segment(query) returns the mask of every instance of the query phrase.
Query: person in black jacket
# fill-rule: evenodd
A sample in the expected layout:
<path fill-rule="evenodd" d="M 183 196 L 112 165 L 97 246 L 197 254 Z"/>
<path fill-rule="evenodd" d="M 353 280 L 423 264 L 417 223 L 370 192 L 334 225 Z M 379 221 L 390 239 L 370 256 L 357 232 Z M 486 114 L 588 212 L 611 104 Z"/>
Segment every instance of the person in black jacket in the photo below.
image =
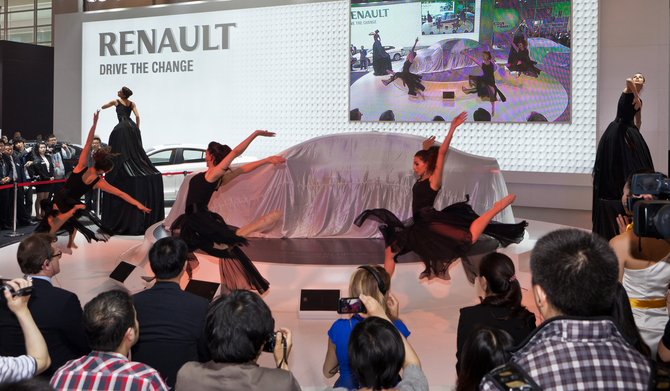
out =
<path fill-rule="evenodd" d="M 33 165 L 32 163 L 33 176 L 40 181 L 45 181 L 54 180 L 54 172 L 55 166 L 51 155 L 46 154 L 47 147 L 44 142 L 38 142 L 33 148 Z M 35 186 L 36 197 L 35 206 L 36 219 L 41 220 L 44 214 L 41 208 L 41 201 L 47 199 L 53 188 L 53 184 L 41 184 Z"/>

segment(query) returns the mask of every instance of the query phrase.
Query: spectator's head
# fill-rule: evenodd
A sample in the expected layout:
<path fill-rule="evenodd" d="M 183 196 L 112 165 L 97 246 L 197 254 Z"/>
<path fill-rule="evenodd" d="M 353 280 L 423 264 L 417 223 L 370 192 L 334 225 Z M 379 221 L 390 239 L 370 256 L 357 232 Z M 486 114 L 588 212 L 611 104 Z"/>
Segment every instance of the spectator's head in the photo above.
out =
<path fill-rule="evenodd" d="M 380 115 L 379 121 L 395 121 L 395 116 L 392 110 L 387 110 Z"/>
<path fill-rule="evenodd" d="M 530 263 L 535 301 L 542 316 L 546 319 L 561 315 L 589 317 L 596 316 L 609 315 L 615 294 L 619 271 L 618 259 L 608 242 L 596 234 L 576 229 L 561 229 L 550 233 L 539 239 L 531 253 Z"/>
<path fill-rule="evenodd" d="M 29 236 L 20 243 L 17 253 L 17 260 L 22 273 L 29 275 L 40 275 L 52 277 L 60 272 L 60 266 L 59 262 L 62 255 L 56 244 L 57 239 L 56 235 L 44 233 L 37 233 Z"/>
<path fill-rule="evenodd" d="M 43 136 L 40 134 L 39 133 L 36 137 L 36 141 L 41 141 L 43 140 Z"/>
<path fill-rule="evenodd" d="M 22 380 L 15 382 L 5 382 L 0 385 L 0 391 L 54 391 L 47 381 L 37 378 L 30 378 Z"/>
<path fill-rule="evenodd" d="M 501 253 L 493 252 L 486 255 L 482 260 L 479 267 L 480 274 L 480 284 L 486 293 L 486 297 L 482 301 L 482 305 L 490 305 L 500 307 L 506 307 L 510 310 L 510 314 L 506 319 L 516 317 L 527 318 L 532 314 L 521 304 L 522 298 L 521 287 L 515 273 L 515 268 L 513 262 L 507 255 Z"/>
<path fill-rule="evenodd" d="M 504 349 L 515 346 L 515 340 L 509 333 L 495 326 L 489 325 L 481 325 L 470 332 L 464 343 L 461 359 L 461 368 L 458 374 L 456 391 L 477 390 L 480 383 L 484 376 L 493 369 L 508 362 L 511 356 Z"/>
<path fill-rule="evenodd" d="M 350 279 L 349 290 L 349 297 L 358 297 L 362 294 L 369 296 L 376 299 L 384 310 L 387 315 L 390 319 L 395 319 L 390 312 L 387 303 L 388 294 L 391 288 L 391 281 L 390 276 L 386 270 L 381 266 L 377 265 L 366 265 L 368 266 L 358 268 L 352 275 Z"/>
<path fill-rule="evenodd" d="M 0 152 L 3 152 L 4 150 L 5 145 L 5 141 L 0 138 Z"/>
<path fill-rule="evenodd" d="M 415 173 L 421 177 L 425 175 L 433 172 L 436 166 L 439 149 L 439 147 L 433 146 L 425 150 L 421 150 L 416 153 L 415 154 L 413 162 L 413 169 Z"/>
<path fill-rule="evenodd" d="M 93 350 L 107 352 L 117 352 L 127 356 L 129 349 L 137 342 L 139 335 L 139 328 L 136 318 L 136 314 L 132 299 L 127 292 L 119 290 L 114 290 L 101 293 L 84 306 L 83 320 L 85 333 L 89 347 Z"/>
<path fill-rule="evenodd" d="M 356 108 L 350 111 L 350 121 L 359 121 L 362 119 L 362 115 L 361 111 L 357 108 Z"/>
<path fill-rule="evenodd" d="M 13 148 L 12 144 L 6 143 L 8 144 L 4 144 L 3 153 L 10 156 L 13 154 Z"/>
<path fill-rule="evenodd" d="M 42 141 L 38 141 L 33 147 L 32 152 L 35 157 L 39 156 L 43 156 L 46 154 L 47 148 L 46 144 Z"/>
<path fill-rule="evenodd" d="M 8 143 L 8 139 L 6 135 L 2 135 L 0 138 L 3 142 L 4 143 Z"/>
<path fill-rule="evenodd" d="M 490 122 L 492 117 L 491 116 L 491 115 L 487 110 L 482 108 L 478 108 L 473 114 L 473 117 L 474 121 L 485 122 Z"/>
<path fill-rule="evenodd" d="M 14 133 L 14 138 L 18 138 L 16 137 L 20 138 L 21 137 L 21 133 L 17 131 L 17 132 Z"/>
<path fill-rule="evenodd" d="M 99 150 L 102 144 L 100 137 L 96 136 L 95 136 L 92 141 L 91 145 L 93 152 L 95 152 Z"/>
<path fill-rule="evenodd" d="M 149 252 L 150 267 L 158 280 L 169 280 L 182 275 L 188 254 L 188 248 L 185 242 L 180 238 L 173 236 L 170 236 L 160 239 L 153 245 Z"/>
<path fill-rule="evenodd" d="M 120 88 L 122 89 L 118 92 L 118 96 L 123 99 L 127 99 L 134 94 L 133 93 L 129 88 L 128 88 L 124 86 L 124 87 Z"/>
<path fill-rule="evenodd" d="M 23 138 L 19 137 L 15 137 L 13 140 L 13 148 L 19 152 L 23 152 L 23 151 L 25 148 L 25 141 Z"/>
<path fill-rule="evenodd" d="M 376 317 L 370 317 L 355 325 L 349 337 L 347 350 L 349 359 L 349 363 L 360 384 L 373 390 L 380 390 L 392 387 L 398 378 L 398 374 L 404 362 L 405 356 L 404 345 L 400 333 L 394 325 L 386 320 Z"/>
<path fill-rule="evenodd" d="M 543 115 L 535 111 L 531 111 L 531 112 L 527 118 L 527 122 L 548 122 L 547 118 Z"/>
<path fill-rule="evenodd" d="M 617 281 L 617 288 L 614 300 L 612 306 L 612 311 L 610 315 L 615 321 L 623 335 L 627 337 L 631 341 L 635 341 L 633 347 L 639 352 L 646 357 L 651 358 L 651 351 L 648 345 L 644 342 L 636 325 L 630 304 L 629 298 L 622 284 Z"/>
<path fill-rule="evenodd" d="M 115 155 L 111 153 L 111 148 L 109 147 L 99 149 L 92 154 L 92 158 L 94 162 L 93 170 L 98 174 L 107 173 L 113 169 L 114 165 L 113 160 L 112 162 L 111 157 Z"/>
<path fill-rule="evenodd" d="M 210 305 L 206 315 L 204 333 L 208 348 L 214 362 L 221 363 L 245 363 L 257 359 L 268 335 L 274 332 L 274 322 L 270 309 L 259 295 L 245 290 L 236 290 L 226 296 L 221 296 Z"/>
<path fill-rule="evenodd" d="M 47 134 L 46 142 L 49 147 L 53 147 L 57 142 L 57 137 L 53 134 L 49 134 L 48 136 Z"/>
<path fill-rule="evenodd" d="M 217 142 L 210 142 L 206 151 L 206 156 L 207 164 L 208 168 L 218 165 L 232 150 L 228 145 L 223 145 Z"/>
<path fill-rule="evenodd" d="M 445 119 L 441 116 L 437 115 L 431 120 L 434 122 L 445 122 Z"/>

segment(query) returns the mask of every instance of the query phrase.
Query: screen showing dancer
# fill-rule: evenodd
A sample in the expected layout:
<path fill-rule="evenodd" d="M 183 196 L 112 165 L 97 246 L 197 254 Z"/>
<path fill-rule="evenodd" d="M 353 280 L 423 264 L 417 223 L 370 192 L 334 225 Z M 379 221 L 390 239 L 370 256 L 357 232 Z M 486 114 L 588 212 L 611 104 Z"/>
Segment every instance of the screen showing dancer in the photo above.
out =
<path fill-rule="evenodd" d="M 381 1 L 351 0 L 350 21 L 350 110 L 359 110 L 363 121 L 381 121 L 393 117 L 395 121 L 431 121 L 437 117 L 452 117 L 462 111 L 486 115 L 471 115 L 474 121 L 513 122 L 541 121 L 571 123 L 571 1 L 552 0 L 534 1 L 502 0 Z"/>

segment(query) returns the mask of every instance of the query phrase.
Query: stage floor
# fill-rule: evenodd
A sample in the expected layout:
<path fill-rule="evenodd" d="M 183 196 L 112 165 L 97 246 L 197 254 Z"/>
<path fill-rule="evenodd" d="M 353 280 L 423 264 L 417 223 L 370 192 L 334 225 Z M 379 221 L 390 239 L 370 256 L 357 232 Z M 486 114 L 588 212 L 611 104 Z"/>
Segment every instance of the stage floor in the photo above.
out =
<path fill-rule="evenodd" d="M 353 239 L 359 243 L 338 239 L 323 239 L 312 241 L 308 239 L 268 240 L 254 240 L 245 251 L 255 263 L 261 274 L 270 281 L 271 288 L 263 297 L 272 310 L 277 326 L 288 327 L 294 333 L 294 346 L 289 360 L 292 371 L 305 390 L 321 390 L 334 383 L 335 378 L 325 379 L 321 371 L 327 345 L 327 332 L 336 317 L 329 319 L 300 319 L 298 310 L 300 289 L 340 289 L 344 297 L 348 288 L 349 277 L 360 263 L 375 263 L 383 260 L 383 244 L 381 240 Z M 481 289 L 468 283 L 459 260 L 450 267 L 451 281 L 419 281 L 418 276 L 424 265 L 416 262 L 401 262 L 397 266 L 391 289 L 400 301 L 401 318 L 412 333 L 409 340 L 420 358 L 432 390 L 452 390 L 456 377 L 455 369 L 456 335 L 460 307 L 477 304 Z M 133 253 L 143 251 L 144 236 L 114 237 L 107 243 L 88 244 L 80 234 L 76 242 L 79 248 L 61 258 L 61 273 L 54 278 L 54 284 L 77 294 L 83 305 L 100 292 L 121 287 L 107 277 L 120 260 L 133 258 Z M 537 312 L 530 291 L 529 254 L 536 240 L 545 233 L 565 226 L 529 220 L 528 237 L 521 243 L 502 250 L 512 258 L 517 268 L 517 275 L 524 289 L 524 303 L 532 312 Z M 21 275 L 16 260 L 17 243 L 0 249 L 0 275 L 9 278 Z M 219 282 L 218 263 L 201 261 L 195 277 Z M 271 355 L 263 354 L 258 362 L 263 366 L 273 366 Z M 59 237 L 59 247 L 66 253 L 67 237 Z M 184 276 L 182 287 L 187 283 Z"/>

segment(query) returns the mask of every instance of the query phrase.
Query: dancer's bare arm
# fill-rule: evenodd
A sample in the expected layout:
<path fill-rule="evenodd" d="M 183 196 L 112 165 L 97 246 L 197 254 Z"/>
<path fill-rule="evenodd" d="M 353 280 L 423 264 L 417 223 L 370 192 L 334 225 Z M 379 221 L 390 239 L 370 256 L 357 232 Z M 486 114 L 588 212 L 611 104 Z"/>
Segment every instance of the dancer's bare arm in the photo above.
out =
<path fill-rule="evenodd" d="M 98 110 L 94 113 L 93 120 L 93 124 L 90 130 L 85 143 L 82 149 L 79 160 L 77 165 L 73 171 L 77 173 L 88 167 L 88 159 L 90 155 L 91 147 L 92 142 L 94 137 L 100 110 Z"/>
<path fill-rule="evenodd" d="M 112 106 L 116 106 L 118 104 L 116 100 L 113 100 L 108 103 L 103 105 L 102 108 L 102 109 L 106 109 L 112 107 Z"/>
<path fill-rule="evenodd" d="M 146 213 L 151 212 L 151 209 L 149 209 L 126 193 L 111 185 L 107 183 L 104 179 L 100 179 L 94 187 L 94 188 L 98 188 L 106 192 L 121 198 L 125 201 L 135 206 L 139 209 Z"/>
<path fill-rule="evenodd" d="M 256 131 L 236 147 L 216 166 L 206 172 L 205 179 L 209 182 L 217 182 L 226 172 L 226 171 L 234 159 L 240 156 L 247 148 L 254 139 L 259 136 L 268 137 L 274 137 L 275 133 L 262 130 L 256 130 Z"/>
<path fill-rule="evenodd" d="M 449 132 L 448 133 L 438 152 L 436 164 L 434 171 L 430 177 L 430 185 L 433 190 L 438 190 L 441 186 L 442 176 L 444 161 L 452 139 L 455 129 L 467 119 L 467 112 L 462 112 L 452 120 Z"/>
<path fill-rule="evenodd" d="M 283 157 L 275 156 L 271 156 L 271 157 L 246 164 L 224 174 L 222 178 L 222 186 L 230 182 L 234 179 L 240 175 L 245 174 L 251 172 L 255 170 L 263 165 L 268 164 L 276 165 L 280 163 L 284 163 L 287 161 Z"/>
<path fill-rule="evenodd" d="M 639 97 L 638 90 L 634 81 L 630 78 L 629 77 L 626 81 L 626 87 L 624 90 L 625 93 L 633 93 L 634 97 L 634 99 L 632 103 L 634 106 L 636 110 L 642 109 L 641 108 L 642 104 Z"/>
<path fill-rule="evenodd" d="M 132 110 L 136 118 L 136 123 L 139 129 L 140 123 L 140 117 L 137 108 L 136 104 L 133 101 L 132 106 Z"/>

